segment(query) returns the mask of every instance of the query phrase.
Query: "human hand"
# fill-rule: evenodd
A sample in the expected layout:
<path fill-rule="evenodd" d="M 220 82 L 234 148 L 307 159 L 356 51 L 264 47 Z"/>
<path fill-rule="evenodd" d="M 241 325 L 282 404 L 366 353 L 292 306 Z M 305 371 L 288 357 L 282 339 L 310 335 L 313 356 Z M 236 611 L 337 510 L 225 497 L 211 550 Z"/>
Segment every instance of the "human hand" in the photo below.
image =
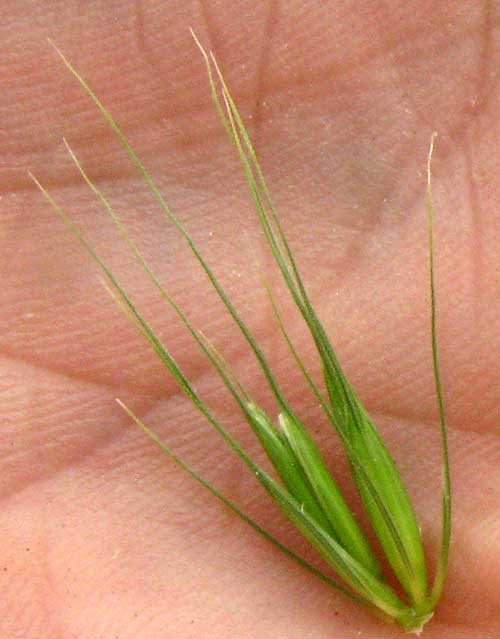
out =
<path fill-rule="evenodd" d="M 348 476 L 336 439 L 322 420 L 298 373 L 292 372 L 255 267 L 256 260 L 279 290 L 237 162 L 211 105 L 204 67 L 187 29 L 191 25 L 205 44 L 212 46 L 248 122 L 278 207 L 311 293 L 349 375 L 388 440 L 414 498 L 429 548 L 436 551 L 440 529 L 440 456 L 430 352 L 426 228 L 424 205 L 426 152 L 432 130 L 439 132 L 434 164 L 437 225 L 439 335 L 450 426 L 454 487 L 454 534 L 449 580 L 435 620 L 426 628 L 427 637 L 488 638 L 498 634 L 499 548 L 495 530 L 498 506 L 498 444 L 494 439 L 495 381 L 498 377 L 495 321 L 494 247 L 498 245 L 496 135 L 493 19 L 483 6 L 471 3 L 466 16 L 444 3 L 359 8 L 310 3 L 284 8 L 272 3 L 232 3 L 221 16 L 193 3 L 168 2 L 156 8 L 126 3 L 118 9 L 88 2 L 82 12 L 52 4 L 54 15 L 30 13 L 11 1 L 3 27 L 11 61 L 4 69 L 3 197 L 0 201 L 3 238 L 2 344 L 3 354 L 2 508 L 4 607 L 0 629 L 5 637 L 208 637 L 397 637 L 401 631 L 383 625 L 285 559 L 184 476 L 135 428 L 112 400 L 118 396 L 140 413 L 178 452 L 292 546 L 304 548 L 278 512 L 185 399 L 100 287 L 95 269 L 25 175 L 30 168 L 69 211 L 112 265 L 204 395 L 252 451 L 257 448 L 205 360 L 149 287 L 70 162 L 61 142 L 63 134 L 128 223 L 174 296 L 236 366 L 259 400 L 268 397 L 256 366 L 176 232 L 167 223 L 99 114 L 44 41 L 48 34 L 80 70 L 113 113 L 258 335 L 295 406 L 313 424 L 337 475 Z M 284 302 L 293 333 L 315 373 L 319 372 L 304 329 Z"/>

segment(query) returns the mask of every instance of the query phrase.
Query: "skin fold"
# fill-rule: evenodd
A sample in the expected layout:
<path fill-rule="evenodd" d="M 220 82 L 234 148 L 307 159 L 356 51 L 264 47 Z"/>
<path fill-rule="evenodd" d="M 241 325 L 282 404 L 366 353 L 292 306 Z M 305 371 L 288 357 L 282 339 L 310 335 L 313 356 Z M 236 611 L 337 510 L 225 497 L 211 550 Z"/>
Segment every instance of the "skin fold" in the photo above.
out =
<path fill-rule="evenodd" d="M 251 355 L 177 232 L 167 222 L 101 116 L 45 40 L 49 36 L 80 71 L 113 114 L 261 342 L 288 397 L 314 433 L 356 512 L 360 510 L 340 448 L 282 342 L 259 273 L 270 281 L 295 342 L 316 379 L 321 373 L 308 336 L 285 293 L 264 242 L 238 162 L 212 107 L 203 61 L 188 31 L 191 26 L 205 46 L 213 49 L 248 125 L 276 203 L 310 293 L 348 375 L 389 443 L 418 511 L 432 568 L 440 543 L 440 445 L 430 350 L 427 234 L 425 212 L 426 157 L 432 131 L 438 132 L 433 160 L 439 341 L 450 432 L 454 509 L 450 573 L 441 604 L 425 632 L 428 639 L 492 639 L 499 636 L 500 555 L 498 405 L 498 178 L 499 14 L 494 2 L 249 2 L 39 2 L 5 0 L 0 27 L 4 53 L 0 86 L 1 369 L 0 492 L 0 636 L 10 639 L 189 638 L 383 639 L 401 636 L 401 631 L 383 624 L 285 558 L 184 474 L 146 438 L 114 402 L 118 396 L 185 459 L 287 544 L 315 558 L 241 464 L 202 420 L 101 286 L 98 271 L 26 175 L 30 169 L 68 211 L 112 267 L 214 410 L 260 461 L 257 444 L 205 359 L 140 271 L 71 162 L 61 140 L 65 137 L 92 177 L 112 201 L 170 292 L 234 366 L 257 400 L 275 416 L 276 409 Z"/>

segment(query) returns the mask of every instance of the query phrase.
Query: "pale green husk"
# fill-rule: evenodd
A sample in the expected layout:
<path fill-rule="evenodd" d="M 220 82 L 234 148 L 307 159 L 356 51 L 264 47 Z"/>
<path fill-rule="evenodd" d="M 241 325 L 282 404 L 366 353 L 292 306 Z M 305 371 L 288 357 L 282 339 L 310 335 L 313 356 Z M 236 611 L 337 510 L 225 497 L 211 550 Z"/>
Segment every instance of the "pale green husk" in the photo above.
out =
<path fill-rule="evenodd" d="M 274 420 L 253 400 L 223 357 L 193 325 L 188 317 L 167 292 L 141 254 L 106 197 L 90 180 L 74 153 L 68 149 L 83 178 L 100 200 L 138 261 L 168 304 L 172 307 L 214 367 L 269 457 L 279 481 L 260 468 L 215 416 L 184 374 L 181 367 L 130 298 L 114 273 L 88 243 L 66 213 L 39 182 L 33 178 L 47 199 L 106 274 L 112 295 L 151 345 L 165 366 L 195 406 L 214 427 L 304 536 L 333 569 L 343 583 L 334 581 L 279 542 L 185 463 L 136 416 L 124 407 L 136 422 L 171 458 L 238 515 L 287 554 L 325 581 L 375 613 L 413 632 L 419 632 L 431 616 L 442 593 L 448 560 L 451 531 L 451 488 L 444 403 L 439 371 L 436 325 L 433 219 L 430 172 L 433 137 L 429 154 L 427 198 L 430 258 L 431 316 L 433 360 L 443 448 L 443 519 L 441 551 L 433 582 L 429 584 L 422 536 L 409 496 L 393 459 L 361 401 L 347 379 L 311 301 L 274 206 L 246 128 L 212 55 L 207 55 L 196 39 L 205 60 L 214 101 L 231 140 L 237 149 L 266 239 L 288 289 L 311 334 L 321 361 L 326 394 L 321 391 L 306 369 L 288 335 L 274 299 L 270 293 L 278 324 L 295 360 L 337 434 L 348 458 L 354 479 L 375 532 L 401 587 L 401 594 L 388 585 L 380 564 L 313 438 L 284 395 L 262 350 L 182 224 L 171 211 L 158 188 L 115 121 L 88 85 L 60 51 L 56 51 L 93 100 L 117 135 L 135 166 L 155 196 L 167 218 L 178 229 L 248 343 L 280 408 L 278 419 Z"/>

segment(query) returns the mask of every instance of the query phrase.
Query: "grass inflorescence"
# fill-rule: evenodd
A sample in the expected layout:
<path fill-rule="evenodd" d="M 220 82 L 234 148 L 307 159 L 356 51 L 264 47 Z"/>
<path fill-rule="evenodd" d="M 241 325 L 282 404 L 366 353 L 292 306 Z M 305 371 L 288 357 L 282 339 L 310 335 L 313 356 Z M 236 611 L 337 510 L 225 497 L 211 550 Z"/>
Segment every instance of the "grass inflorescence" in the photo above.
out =
<path fill-rule="evenodd" d="M 188 232 L 169 207 L 159 189 L 118 125 L 87 83 L 59 50 L 58 54 L 92 99 L 116 134 L 139 173 L 153 193 L 166 217 L 177 228 L 247 342 L 279 407 L 276 421 L 256 403 L 224 358 L 195 326 L 160 282 L 102 191 L 91 181 L 77 157 L 65 142 L 71 156 L 82 177 L 101 202 L 138 262 L 166 302 L 171 306 L 217 372 L 265 451 L 276 473 L 275 478 L 261 468 L 217 418 L 184 373 L 179 363 L 138 309 L 117 277 L 47 190 L 33 177 L 46 198 L 105 273 L 110 293 L 147 341 L 190 400 L 240 458 L 289 519 L 336 573 L 338 581 L 323 573 L 281 543 L 182 460 L 137 416 L 120 402 L 128 414 L 175 462 L 235 513 L 284 552 L 326 582 L 373 612 L 411 632 L 419 632 L 432 615 L 441 596 L 447 568 L 451 530 L 451 489 L 444 401 L 440 380 L 436 326 L 433 214 L 430 165 L 434 136 L 429 153 L 427 195 L 430 264 L 431 318 L 433 361 L 443 449 L 442 537 L 441 550 L 432 582 L 428 574 L 421 531 L 408 493 L 392 456 L 357 394 L 346 377 L 321 321 L 311 301 L 283 227 L 278 216 L 247 130 L 213 55 L 207 54 L 195 38 L 205 61 L 213 99 L 230 139 L 237 150 L 266 240 L 288 290 L 311 335 L 321 362 L 324 390 L 313 380 L 291 340 L 272 293 L 268 290 L 278 325 L 294 360 L 335 431 L 348 459 L 353 478 L 387 561 L 401 586 L 398 592 L 386 581 L 380 562 L 341 491 L 310 431 L 297 415 L 281 388 L 261 347 L 233 304 Z"/>

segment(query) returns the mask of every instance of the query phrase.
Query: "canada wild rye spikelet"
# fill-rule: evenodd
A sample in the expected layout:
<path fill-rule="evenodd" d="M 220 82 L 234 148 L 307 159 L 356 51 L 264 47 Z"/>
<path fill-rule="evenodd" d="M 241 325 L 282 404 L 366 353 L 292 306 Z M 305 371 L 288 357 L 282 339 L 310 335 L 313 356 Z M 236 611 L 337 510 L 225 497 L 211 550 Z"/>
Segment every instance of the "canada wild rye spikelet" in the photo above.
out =
<path fill-rule="evenodd" d="M 193 325 L 190 319 L 165 289 L 139 250 L 107 198 L 88 177 L 81 163 L 66 143 L 68 150 L 82 177 L 98 198 L 148 277 L 180 319 L 215 369 L 264 449 L 279 479 L 272 477 L 259 466 L 223 425 L 195 389 L 179 364 L 134 303 L 117 277 L 47 190 L 32 176 L 46 198 L 105 273 L 111 295 L 150 344 L 164 365 L 191 401 L 241 459 L 289 519 L 336 573 L 341 581 L 335 581 L 304 560 L 272 536 L 184 462 L 120 401 L 122 406 L 140 427 L 181 467 L 262 535 L 324 581 L 375 613 L 411 632 L 419 632 L 432 615 L 441 596 L 447 568 L 451 530 L 451 492 L 445 414 L 439 371 L 436 323 L 433 222 L 430 171 L 433 137 L 429 154 L 427 196 L 429 239 L 432 343 L 434 371 L 440 418 L 444 471 L 441 550 L 433 581 L 429 581 L 421 532 L 412 504 L 395 462 L 357 394 L 345 376 L 336 354 L 310 298 L 275 208 L 247 130 L 212 54 L 207 54 L 195 38 L 204 59 L 216 108 L 241 161 L 265 238 L 289 292 L 310 333 L 321 362 L 325 392 L 321 390 L 306 369 L 287 332 L 271 292 L 270 297 L 278 325 L 294 359 L 336 433 L 348 459 L 354 480 L 385 556 L 399 582 L 401 592 L 397 592 L 386 581 L 379 561 L 344 497 L 316 442 L 285 396 L 259 344 L 231 301 L 186 229 L 169 207 L 157 186 L 116 122 L 86 82 L 58 49 L 58 54 L 92 99 L 116 134 L 137 170 L 153 193 L 166 217 L 179 231 L 246 340 L 279 407 L 279 419 L 273 420 L 254 400 L 223 357 Z"/>

